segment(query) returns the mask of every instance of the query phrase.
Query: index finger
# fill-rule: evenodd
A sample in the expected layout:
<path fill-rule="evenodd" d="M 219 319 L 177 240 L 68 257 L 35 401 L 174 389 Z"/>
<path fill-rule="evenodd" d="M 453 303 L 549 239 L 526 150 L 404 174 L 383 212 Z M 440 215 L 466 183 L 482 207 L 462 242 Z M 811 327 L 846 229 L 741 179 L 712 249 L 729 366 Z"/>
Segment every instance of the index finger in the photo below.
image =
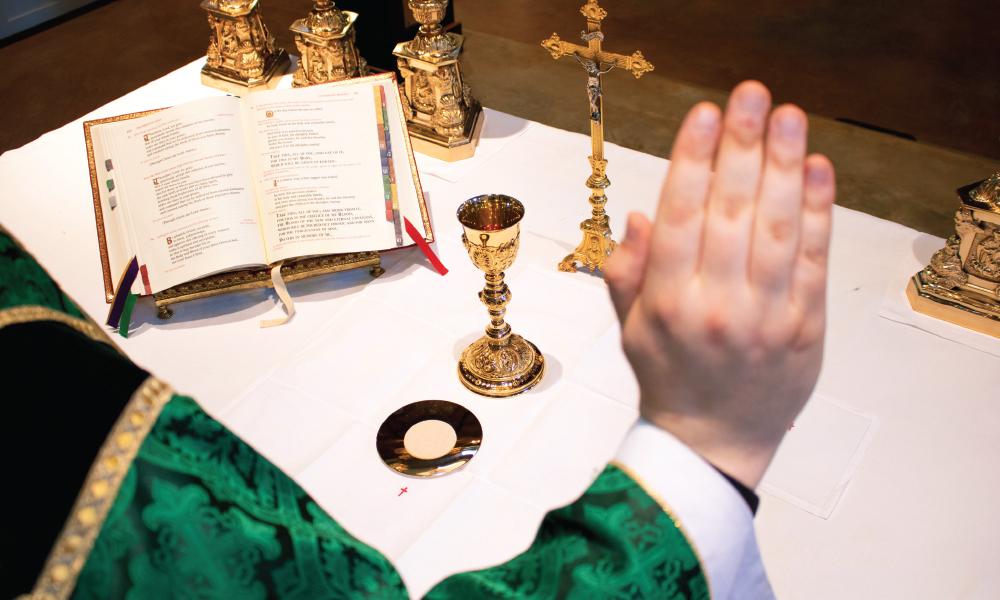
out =
<path fill-rule="evenodd" d="M 646 286 L 655 288 L 691 277 L 696 269 L 701 251 L 705 210 L 712 174 L 712 165 L 720 134 L 720 109 L 712 103 L 702 102 L 691 109 L 683 122 L 674 145 L 669 171 L 662 189 L 652 236 Z"/>

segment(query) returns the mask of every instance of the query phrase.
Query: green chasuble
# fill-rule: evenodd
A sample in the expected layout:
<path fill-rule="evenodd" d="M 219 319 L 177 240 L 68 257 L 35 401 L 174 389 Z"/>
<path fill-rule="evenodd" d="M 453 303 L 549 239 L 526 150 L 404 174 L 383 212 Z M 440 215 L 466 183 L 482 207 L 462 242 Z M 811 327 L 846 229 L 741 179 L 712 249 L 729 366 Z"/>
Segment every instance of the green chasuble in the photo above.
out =
<path fill-rule="evenodd" d="M 118 406 L 124 405 L 112 426 L 102 425 L 105 438 L 84 477 L 69 484 L 79 491 L 57 537 L 43 540 L 52 546 L 33 591 L 37 598 L 302 598 L 407 598 L 407 593 L 399 574 L 385 557 L 348 533 L 291 479 L 200 408 L 194 400 L 174 394 L 168 386 L 132 367 L 129 390 Z M 609 465 L 576 502 L 547 514 L 530 549 L 506 563 L 475 572 L 453 575 L 433 588 L 425 597 L 436 600 L 478 598 L 708 598 L 707 583 L 694 551 L 670 515 L 622 469 Z M 105 336 L 6 235 L 0 234 L 0 332 L 29 324 L 44 324 L 47 329 L 21 330 L 19 336 L 61 335 L 53 326 L 86 338 L 91 355 L 122 363 L 128 361 L 108 347 Z M 94 382 L 91 390 L 79 390 L 79 398 L 95 399 L 112 392 Z M 43 424 L 21 423 L 29 432 Z M 10 591 L 29 594 L 30 588 Z"/>

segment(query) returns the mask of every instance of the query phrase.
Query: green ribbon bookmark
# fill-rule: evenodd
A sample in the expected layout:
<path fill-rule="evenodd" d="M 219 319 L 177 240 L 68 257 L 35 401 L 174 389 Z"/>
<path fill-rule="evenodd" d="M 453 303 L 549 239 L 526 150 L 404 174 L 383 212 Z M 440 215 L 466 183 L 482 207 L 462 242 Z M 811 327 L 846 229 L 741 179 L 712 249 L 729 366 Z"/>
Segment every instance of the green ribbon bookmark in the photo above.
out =
<path fill-rule="evenodd" d="M 125 301 L 125 303 L 118 325 L 118 333 L 124 338 L 128 338 L 131 317 L 138 295 L 134 294 L 129 294 Z"/>

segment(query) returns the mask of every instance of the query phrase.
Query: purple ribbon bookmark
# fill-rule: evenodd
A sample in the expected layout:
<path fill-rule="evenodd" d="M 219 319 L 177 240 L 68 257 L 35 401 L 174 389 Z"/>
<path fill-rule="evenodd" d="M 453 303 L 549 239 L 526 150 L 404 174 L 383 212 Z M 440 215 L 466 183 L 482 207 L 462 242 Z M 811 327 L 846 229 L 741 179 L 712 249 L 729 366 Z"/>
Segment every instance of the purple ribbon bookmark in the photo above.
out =
<path fill-rule="evenodd" d="M 121 330 L 120 322 L 131 294 L 131 290 L 139 271 L 139 265 L 136 257 L 133 257 L 120 279 L 114 295 L 106 323 L 110 327 Z M 126 332 L 129 324 L 126 320 L 125 326 Z M 135 300 L 133 298 L 130 304 L 134 305 Z M 131 313 L 131 309 L 127 312 Z"/>

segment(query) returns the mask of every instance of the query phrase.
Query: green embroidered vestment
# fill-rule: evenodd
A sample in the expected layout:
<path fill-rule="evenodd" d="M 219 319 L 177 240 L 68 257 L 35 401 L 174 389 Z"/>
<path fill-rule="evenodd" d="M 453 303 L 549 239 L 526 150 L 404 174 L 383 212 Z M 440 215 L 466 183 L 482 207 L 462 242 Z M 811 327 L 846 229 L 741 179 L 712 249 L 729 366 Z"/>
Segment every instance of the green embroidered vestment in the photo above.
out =
<path fill-rule="evenodd" d="M 81 545 L 77 580 L 67 588 L 75 598 L 240 598 L 407 598 L 401 577 L 385 557 L 344 530 L 291 479 L 187 398 L 175 395 L 159 411 L 121 479 L 105 517 L 95 525 L 98 532 L 88 553 Z M 576 502 L 547 514 L 530 549 L 506 563 L 483 570 L 451 576 L 426 594 L 430 600 L 478 598 L 708 598 L 707 584 L 694 551 L 668 513 L 622 470 L 609 465 Z M 0 328 L 39 322 L 47 327 L 30 332 L 34 339 L 40 335 L 86 334 L 93 360 L 128 362 L 106 344 L 107 337 L 59 289 L 30 256 L 0 230 Z M 118 389 L 117 409 L 133 393 L 117 423 L 126 422 L 141 390 L 150 384 L 141 370 L 132 368 L 126 393 Z M 94 381 L 76 396 L 94 401 L 111 392 Z M 75 550 L 68 525 L 52 547 Z M 119 442 L 113 429 L 102 449 Z M 39 582 L 54 575 L 49 563 Z M 154 389 L 169 389 L 155 381 Z M 84 485 L 92 485 L 92 470 Z M 24 423 L 29 430 L 40 423 Z"/>

